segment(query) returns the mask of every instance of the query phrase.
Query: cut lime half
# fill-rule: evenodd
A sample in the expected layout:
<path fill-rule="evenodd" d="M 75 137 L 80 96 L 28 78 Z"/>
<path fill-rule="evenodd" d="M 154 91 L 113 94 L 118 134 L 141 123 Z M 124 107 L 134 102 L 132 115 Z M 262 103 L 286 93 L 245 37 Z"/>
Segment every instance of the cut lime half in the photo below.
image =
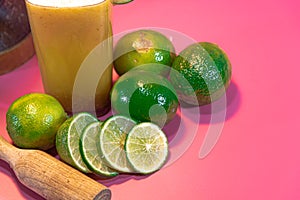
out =
<path fill-rule="evenodd" d="M 91 172 L 90 171 L 84 162 L 81 155 L 79 148 L 79 142 L 83 129 L 89 124 L 98 120 L 97 118 L 88 113 L 78 113 L 73 116 L 64 122 L 60 127 L 57 133 L 56 138 L 56 148 L 59 155 L 62 160 L 83 172 L 87 173 Z"/>
<path fill-rule="evenodd" d="M 160 169 L 166 161 L 168 156 L 168 142 L 166 137 L 163 131 L 156 125 L 152 123 L 148 122 L 144 122 L 137 125 L 130 131 L 127 137 L 125 145 L 125 149 L 127 157 L 129 162 L 132 166 L 135 171 L 144 174 L 148 174 L 156 171 Z"/>
<path fill-rule="evenodd" d="M 127 160 L 126 155 L 124 148 L 125 140 L 129 131 L 136 125 L 136 122 L 127 117 L 116 115 L 107 119 L 103 124 L 100 132 L 99 139 L 99 150 L 103 156 L 107 164 L 112 168 L 120 172 L 125 172 L 127 173 L 134 172 L 130 166 Z"/>
<path fill-rule="evenodd" d="M 80 151 L 83 159 L 85 163 L 91 171 L 101 176 L 106 177 L 113 177 L 118 175 L 118 173 L 108 167 L 103 160 L 102 156 L 98 150 L 97 145 L 98 142 L 97 137 L 100 132 L 102 122 L 94 122 L 90 124 L 89 124 L 83 131 L 80 142 Z"/>

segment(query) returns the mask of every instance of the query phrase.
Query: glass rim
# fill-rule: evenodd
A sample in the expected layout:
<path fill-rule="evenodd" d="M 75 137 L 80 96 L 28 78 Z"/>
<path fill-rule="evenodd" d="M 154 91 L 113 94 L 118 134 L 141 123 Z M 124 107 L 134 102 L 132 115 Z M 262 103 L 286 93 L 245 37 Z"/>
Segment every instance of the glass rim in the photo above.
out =
<path fill-rule="evenodd" d="M 88 3 L 87 0 L 81 0 L 79 4 L 78 1 L 73 1 L 73 3 L 69 3 L 69 6 L 68 3 L 64 3 L 60 5 L 57 3 L 62 1 L 57 1 L 55 2 L 47 0 L 25 0 L 26 4 L 30 4 L 34 6 L 36 6 L 53 9 L 57 9 L 76 8 L 88 7 L 98 5 L 108 1 L 111 2 L 110 0 L 90 0 Z"/>

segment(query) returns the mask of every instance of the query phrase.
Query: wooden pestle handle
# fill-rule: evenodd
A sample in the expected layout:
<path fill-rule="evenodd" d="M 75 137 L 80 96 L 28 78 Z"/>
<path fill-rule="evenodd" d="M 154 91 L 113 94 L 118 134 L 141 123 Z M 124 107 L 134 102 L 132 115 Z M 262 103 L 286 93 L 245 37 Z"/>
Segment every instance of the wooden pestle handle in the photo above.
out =
<path fill-rule="evenodd" d="M 15 173 L 20 182 L 40 195 L 48 200 L 63 200 L 67 199 L 78 200 L 111 200 L 111 191 L 107 188 L 96 181 L 88 177 L 80 172 L 42 151 L 38 150 L 25 150 L 16 148 L 0 136 L 0 159 L 4 160 L 8 163 Z"/>

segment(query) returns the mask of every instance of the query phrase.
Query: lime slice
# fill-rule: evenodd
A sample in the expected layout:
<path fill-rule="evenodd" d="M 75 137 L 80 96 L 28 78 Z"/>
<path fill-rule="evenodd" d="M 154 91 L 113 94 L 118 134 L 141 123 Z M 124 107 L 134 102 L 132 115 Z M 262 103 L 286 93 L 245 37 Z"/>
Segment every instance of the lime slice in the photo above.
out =
<path fill-rule="evenodd" d="M 166 137 L 163 131 L 156 125 L 152 123 L 148 122 L 144 122 L 137 125 L 130 131 L 126 139 L 125 148 L 127 156 L 129 162 L 132 166 L 135 171 L 144 174 L 148 174 L 156 171 L 161 168 L 166 161 L 168 156 L 168 142 Z"/>
<path fill-rule="evenodd" d="M 56 147 L 58 154 L 62 160 L 74 167 L 85 173 L 89 173 L 90 171 L 84 162 L 81 156 L 81 154 L 79 148 L 79 143 L 82 132 L 85 127 L 89 124 L 93 122 L 98 121 L 98 119 L 88 113 L 78 113 L 73 116 L 64 122 L 60 127 L 57 133 L 56 138 Z"/>
<path fill-rule="evenodd" d="M 127 160 L 126 155 L 124 148 L 125 140 L 129 131 L 136 125 L 136 122 L 127 117 L 116 115 L 107 119 L 103 124 L 100 133 L 99 138 L 100 140 L 99 145 L 99 149 L 102 154 L 104 159 L 109 166 L 114 169 L 121 172 L 133 172 L 131 167 Z"/>
<path fill-rule="evenodd" d="M 126 4 L 133 1 L 134 0 L 111 0 L 114 5 L 125 4 Z"/>
<path fill-rule="evenodd" d="M 95 173 L 102 176 L 107 177 L 113 177 L 118 175 L 118 173 L 108 167 L 107 166 L 101 157 L 101 155 L 98 150 L 97 145 L 97 137 L 100 132 L 102 122 L 94 122 L 90 124 L 89 124 L 83 131 L 80 142 L 80 150 L 83 160 L 90 170 Z"/>

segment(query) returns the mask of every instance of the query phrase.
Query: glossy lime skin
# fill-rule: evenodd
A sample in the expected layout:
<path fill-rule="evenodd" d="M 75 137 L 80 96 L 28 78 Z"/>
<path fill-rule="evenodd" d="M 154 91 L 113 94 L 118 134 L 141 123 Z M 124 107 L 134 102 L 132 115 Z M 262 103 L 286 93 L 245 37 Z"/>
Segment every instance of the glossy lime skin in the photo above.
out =
<path fill-rule="evenodd" d="M 113 111 L 119 114 L 123 115 L 128 116 L 137 121 L 143 122 L 148 121 L 155 123 L 161 126 L 163 126 L 173 119 L 176 114 L 178 106 L 178 99 L 176 95 L 176 92 L 170 82 L 165 78 L 151 72 L 139 70 L 136 70 L 128 72 L 119 78 L 113 87 L 111 97 Z"/>
<path fill-rule="evenodd" d="M 120 5 L 129 3 L 133 1 L 134 0 L 112 0 L 110 1 L 114 4 L 112 5 Z"/>
<path fill-rule="evenodd" d="M 175 57 L 175 51 L 174 47 L 172 43 L 166 36 L 159 32 L 152 30 L 139 30 L 127 34 L 122 37 L 117 43 L 114 49 L 114 67 L 116 71 L 120 76 L 132 69 L 139 66 L 145 69 L 161 75 L 166 76 L 169 74 L 170 68 Z"/>
<path fill-rule="evenodd" d="M 172 69 L 170 75 L 170 79 L 178 94 L 179 99 L 184 102 L 191 105 L 195 105 L 195 106 L 208 104 L 218 99 L 223 96 L 230 83 L 232 71 L 231 64 L 225 52 L 220 47 L 215 44 L 207 42 L 199 42 L 201 43 L 196 43 L 189 46 L 181 52 L 175 59 L 172 65 Z"/>
<path fill-rule="evenodd" d="M 23 148 L 32 148 L 36 149 L 47 150 L 53 147 L 55 143 L 55 139 L 57 131 L 62 123 L 68 118 L 61 104 L 53 97 L 49 95 L 45 94 L 35 93 L 30 93 L 32 94 L 27 94 L 15 100 L 10 106 L 6 114 L 7 131 L 16 146 Z"/>

